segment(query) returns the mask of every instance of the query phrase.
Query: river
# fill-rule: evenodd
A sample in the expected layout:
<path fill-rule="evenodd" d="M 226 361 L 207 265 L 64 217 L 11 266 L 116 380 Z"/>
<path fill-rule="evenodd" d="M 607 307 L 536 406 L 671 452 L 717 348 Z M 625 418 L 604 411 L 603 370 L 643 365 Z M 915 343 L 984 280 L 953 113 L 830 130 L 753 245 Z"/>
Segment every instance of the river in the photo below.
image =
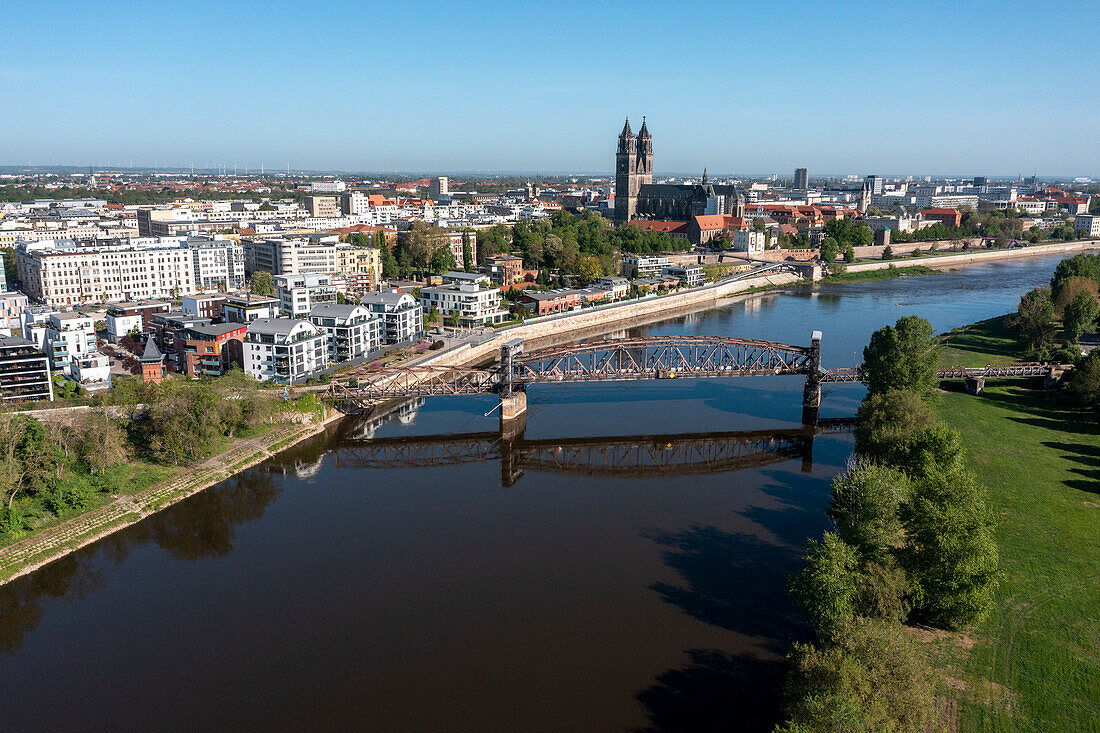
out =
<path fill-rule="evenodd" d="M 478 731 L 769 730 L 776 715 L 778 670 L 790 641 L 808 638 L 808 628 L 786 599 L 784 578 L 799 566 L 806 540 L 825 531 L 829 484 L 851 455 L 852 436 L 843 430 L 806 440 L 800 433 L 802 380 L 789 377 L 532 386 L 526 433 L 506 456 L 483 434 L 496 429 L 495 398 L 432 398 L 381 421 L 349 420 L 334 430 L 0 589 L 0 717 L 6 730 L 361 729 L 387 731 Z M 773 293 L 632 331 L 734 335 L 808 345 L 811 330 L 821 330 L 824 367 L 853 365 L 874 329 L 915 312 L 941 331 L 1013 310 L 1021 293 L 1048 280 L 1060 256 L 981 265 L 937 275 Z M 852 417 L 863 394 L 857 385 L 825 385 L 821 417 Z"/>

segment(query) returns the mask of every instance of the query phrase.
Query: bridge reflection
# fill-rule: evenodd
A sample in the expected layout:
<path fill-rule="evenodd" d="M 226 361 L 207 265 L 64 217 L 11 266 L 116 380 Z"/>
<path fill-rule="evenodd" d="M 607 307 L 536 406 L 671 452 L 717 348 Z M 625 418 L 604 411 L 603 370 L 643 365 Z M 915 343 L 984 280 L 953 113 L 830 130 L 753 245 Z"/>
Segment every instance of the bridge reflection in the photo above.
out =
<path fill-rule="evenodd" d="M 702 475 L 753 468 L 798 459 L 807 473 L 812 467 L 813 440 L 818 435 L 851 432 L 853 421 L 849 418 L 819 420 L 816 425 L 790 429 L 580 438 L 528 439 L 521 434 L 510 439 L 497 432 L 400 437 L 363 440 L 346 439 L 330 447 L 336 466 L 352 468 L 391 469 L 445 466 L 494 460 L 501 461 L 503 485 L 512 486 L 526 470 L 588 476 L 631 478 L 666 475 Z"/>

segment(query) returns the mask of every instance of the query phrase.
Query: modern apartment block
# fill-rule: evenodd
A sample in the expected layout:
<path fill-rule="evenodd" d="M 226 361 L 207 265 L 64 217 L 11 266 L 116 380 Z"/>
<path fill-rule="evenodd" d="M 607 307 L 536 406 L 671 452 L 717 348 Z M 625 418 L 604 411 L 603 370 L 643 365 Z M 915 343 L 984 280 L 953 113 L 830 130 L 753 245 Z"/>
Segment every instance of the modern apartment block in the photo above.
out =
<path fill-rule="evenodd" d="M 338 242 L 334 237 L 323 240 L 273 238 L 249 240 L 245 243 L 246 265 L 247 272 L 265 271 L 279 275 L 307 273 L 335 274 L 364 273 L 370 276 L 373 288 L 377 286 L 381 271 L 381 251 L 373 247 L 362 247 Z"/>
<path fill-rule="evenodd" d="M 42 348 L 50 358 L 52 371 L 61 372 L 67 375 L 72 375 L 71 363 L 75 360 L 97 351 L 95 324 L 93 317 L 75 312 L 54 313 L 50 315 L 49 325 L 45 328 L 45 340 Z"/>
<path fill-rule="evenodd" d="M 668 257 L 633 255 L 624 255 L 622 262 L 622 274 L 627 277 L 648 277 L 660 274 L 663 269 L 672 265 Z"/>
<path fill-rule="evenodd" d="M 136 331 L 139 334 L 147 332 L 153 315 L 157 313 L 166 313 L 170 311 L 170 305 L 166 302 L 149 301 L 151 302 L 121 303 L 109 306 L 106 313 L 108 341 L 116 344 L 120 338 Z"/>
<path fill-rule="evenodd" d="M 469 327 L 501 323 L 509 319 L 508 311 L 500 309 L 500 292 L 498 288 L 487 287 L 477 282 L 467 281 L 433 287 L 426 287 L 421 290 L 421 305 L 426 309 L 436 308 L 444 319 L 457 314 L 460 326 Z"/>
<path fill-rule="evenodd" d="M 209 294 L 200 294 L 185 296 L 181 299 L 181 311 L 189 315 L 209 318 L 216 320 L 222 318 L 222 307 L 228 296 L 224 293 L 213 293 Z"/>
<path fill-rule="evenodd" d="M 326 333 L 307 320 L 262 318 L 248 324 L 243 345 L 244 371 L 261 381 L 273 381 L 278 384 L 289 385 L 303 380 L 325 367 L 328 353 Z"/>
<path fill-rule="evenodd" d="M 15 333 L 21 330 L 22 312 L 29 307 L 29 299 L 21 292 L 0 292 L 0 330 L 5 330 Z"/>
<path fill-rule="evenodd" d="M 276 318 L 279 313 L 279 299 L 270 297 L 247 294 L 226 296 L 221 304 L 221 321 L 229 323 L 249 323 L 262 318 Z"/>
<path fill-rule="evenodd" d="M 337 299 L 337 288 L 333 285 L 331 276 L 320 273 L 281 274 L 274 277 L 275 292 L 279 301 L 281 313 L 294 318 L 304 318 L 309 316 L 314 306 L 329 303 L 335 303 Z"/>
<path fill-rule="evenodd" d="M 328 335 L 328 358 L 330 362 L 341 362 L 363 357 L 381 347 L 383 343 L 383 319 L 363 305 L 326 303 L 313 306 L 309 315 L 309 321 Z"/>
<path fill-rule="evenodd" d="M 35 400 L 53 400 L 50 365 L 48 357 L 32 342 L 19 336 L 0 336 L 0 403 L 6 403 Z"/>
<path fill-rule="evenodd" d="M 109 240 L 85 246 L 69 241 L 47 241 L 20 244 L 16 249 L 16 262 L 27 296 L 52 305 L 66 305 L 169 298 L 201 291 L 206 288 L 238 288 L 244 285 L 243 248 L 233 240 L 190 238 L 133 238 L 125 240 Z"/>
<path fill-rule="evenodd" d="M 808 187 L 808 169 L 804 168 L 797 168 L 794 173 L 793 188 L 800 190 L 806 190 Z"/>
<path fill-rule="evenodd" d="M 243 368 L 243 341 L 248 325 L 241 323 L 223 323 L 192 326 L 183 330 L 176 339 L 177 347 L 180 352 L 180 371 L 191 376 L 222 376 L 235 365 Z"/>
<path fill-rule="evenodd" d="M 1079 236 L 1093 238 L 1100 237 L 1100 215 L 1095 215 L 1079 214 L 1075 216 L 1074 225 L 1075 231 Z"/>
<path fill-rule="evenodd" d="M 360 303 L 383 319 L 383 336 L 386 344 L 394 344 L 416 339 L 423 334 L 423 309 L 411 294 L 392 291 L 387 292 L 372 292 L 363 296 Z"/>

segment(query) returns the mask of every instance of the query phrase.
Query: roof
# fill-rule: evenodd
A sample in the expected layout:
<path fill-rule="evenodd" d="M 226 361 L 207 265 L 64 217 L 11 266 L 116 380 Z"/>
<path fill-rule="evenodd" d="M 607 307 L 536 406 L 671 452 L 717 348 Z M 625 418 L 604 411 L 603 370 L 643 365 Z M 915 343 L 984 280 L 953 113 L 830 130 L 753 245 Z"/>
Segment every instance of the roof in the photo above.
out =
<path fill-rule="evenodd" d="M 295 327 L 306 322 L 298 319 L 282 318 L 260 318 L 253 321 L 248 325 L 247 329 L 249 333 L 257 333 L 289 335 Z"/>
<path fill-rule="evenodd" d="M 680 231 L 686 228 L 686 222 L 678 221 L 661 221 L 639 220 L 632 220 L 628 222 L 628 226 L 633 226 L 637 228 L 650 231 L 670 233 Z"/>
<path fill-rule="evenodd" d="M 959 215 L 961 212 L 953 208 L 946 208 L 933 207 L 929 208 L 921 209 L 921 214 L 944 215 Z"/>
<path fill-rule="evenodd" d="M 205 324 L 193 326 L 186 330 L 190 333 L 195 334 L 201 337 L 206 336 L 214 338 L 223 336 L 234 331 L 245 329 L 248 324 L 240 323 L 223 323 L 219 324 Z"/>
<path fill-rule="evenodd" d="M 388 292 L 370 292 L 363 295 L 360 302 L 365 305 L 368 304 L 379 304 L 395 306 L 400 304 L 403 298 L 407 298 L 415 302 L 415 298 L 410 294 L 397 291 L 390 291 Z"/>
<path fill-rule="evenodd" d="M 356 309 L 364 307 L 359 304 L 351 304 L 323 303 L 314 306 L 311 310 L 309 315 L 312 317 L 325 317 L 346 318 L 351 316 Z"/>
<path fill-rule="evenodd" d="M 148 363 L 161 362 L 164 358 L 156 344 L 155 339 L 151 338 L 147 338 L 145 349 L 143 354 L 139 361 L 143 363 Z"/>

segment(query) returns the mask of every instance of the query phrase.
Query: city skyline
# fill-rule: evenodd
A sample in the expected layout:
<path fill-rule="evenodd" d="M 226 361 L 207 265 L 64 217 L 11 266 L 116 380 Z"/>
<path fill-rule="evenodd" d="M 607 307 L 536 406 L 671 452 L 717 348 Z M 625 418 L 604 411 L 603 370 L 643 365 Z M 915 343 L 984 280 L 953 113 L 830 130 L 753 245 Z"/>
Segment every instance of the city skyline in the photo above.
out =
<path fill-rule="evenodd" d="M 1100 138 L 1086 133 L 1100 109 L 1098 81 L 1079 70 L 1095 67 L 1100 55 L 1087 38 L 1087 3 L 1062 3 L 1058 11 L 1039 15 L 937 2 L 898 9 L 854 2 L 779 10 L 760 5 L 693 4 L 671 14 L 666 6 L 640 2 L 629 7 L 561 2 L 550 8 L 492 4 L 427 9 L 414 17 L 399 7 L 278 3 L 261 7 L 235 2 L 161 6 L 156 13 L 134 3 L 114 2 L 91 7 L 28 4 L 15 8 L 9 53 L 0 66 L 0 95 L 27 111 L 0 119 L 0 163 L 8 165 L 73 165 L 196 168 L 228 167 L 357 172 L 611 173 L 614 161 L 608 133 L 621 128 L 623 115 L 647 115 L 656 140 L 655 174 L 697 175 L 705 167 L 717 174 L 788 175 L 797 167 L 836 174 L 876 172 L 885 175 L 1093 176 L 1100 172 Z M 1045 69 L 1055 63 L 1065 69 L 1065 82 L 1055 84 Z"/>

